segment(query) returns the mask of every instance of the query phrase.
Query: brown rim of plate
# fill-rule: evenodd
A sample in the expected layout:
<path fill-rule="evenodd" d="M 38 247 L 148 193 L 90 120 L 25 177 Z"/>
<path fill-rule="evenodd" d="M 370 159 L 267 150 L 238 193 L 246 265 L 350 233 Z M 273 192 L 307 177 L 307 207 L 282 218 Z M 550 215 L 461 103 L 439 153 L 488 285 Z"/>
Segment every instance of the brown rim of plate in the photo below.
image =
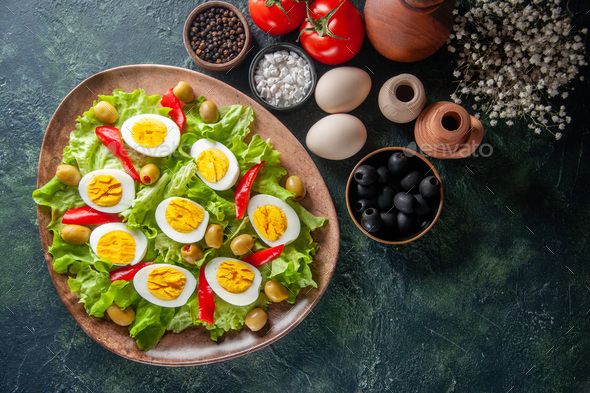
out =
<path fill-rule="evenodd" d="M 272 344 L 289 333 L 304 320 L 325 292 L 335 271 L 338 258 L 340 237 L 337 214 L 328 189 L 312 159 L 301 144 L 278 119 L 261 105 L 243 93 L 219 80 L 198 72 L 168 65 L 142 64 L 116 67 L 102 71 L 87 78 L 70 91 L 57 107 L 47 126 L 41 147 L 38 165 L 37 189 L 52 178 L 56 167 L 61 162 L 63 149 L 75 122 L 75 117 L 87 109 L 100 94 L 110 94 L 115 87 L 128 91 L 140 87 L 151 94 L 164 91 L 179 80 L 186 80 L 197 90 L 208 91 L 221 105 L 242 104 L 251 106 L 257 115 L 251 133 L 262 133 L 263 137 L 281 136 L 272 142 L 276 148 L 283 153 L 283 167 L 308 178 L 317 178 L 314 182 L 307 182 L 308 194 L 301 203 L 315 214 L 322 214 L 330 219 L 324 228 L 314 232 L 314 238 L 320 245 L 311 268 L 318 287 L 302 291 L 294 305 L 282 303 L 271 304 L 268 308 L 270 328 L 257 333 L 251 332 L 246 328 L 239 332 L 224 335 L 225 339 L 219 343 L 213 343 L 203 328 L 189 328 L 180 333 L 167 332 L 155 348 L 146 352 L 137 349 L 126 328 L 118 326 L 108 320 L 90 317 L 67 286 L 68 275 L 56 273 L 52 267 L 52 258 L 48 251 L 53 236 L 46 227 L 50 220 L 50 215 L 46 207 L 36 206 L 41 244 L 50 276 L 59 297 L 76 322 L 89 337 L 109 351 L 126 359 L 141 363 L 162 366 L 194 366 L 219 362 L 243 356 Z M 70 112 L 72 116 L 63 117 Z"/>
<path fill-rule="evenodd" d="M 358 229 L 366 236 L 380 243 L 390 245 L 399 245 L 408 244 L 420 238 L 430 231 L 440 217 L 443 208 L 444 194 L 444 188 L 441 176 L 432 163 L 423 155 L 411 149 L 403 147 L 384 147 L 370 153 L 361 159 L 352 170 L 347 181 L 345 192 L 346 204 L 347 210 L 352 220 Z M 416 156 L 428 166 L 441 185 L 440 192 L 440 203 L 437 212 L 429 225 L 421 231 L 411 237 L 406 239 L 393 241 L 381 239 L 375 236 L 364 229 L 357 220 L 352 211 L 350 204 L 350 200 L 349 196 L 350 192 L 350 187 L 353 181 L 353 176 L 358 167 L 364 163 L 367 159 L 383 152 L 393 152 L 396 151 L 402 151 L 409 155 Z"/>
<path fill-rule="evenodd" d="M 211 0 L 199 5 L 191 11 L 186 20 L 183 29 L 183 41 L 185 49 L 196 65 L 202 68 L 210 71 L 221 72 L 228 71 L 236 67 L 244 61 L 252 46 L 252 34 L 247 20 L 241 11 L 232 4 L 224 1 Z M 197 56 L 190 44 L 190 36 L 189 32 L 193 21 L 197 15 L 208 9 L 215 7 L 226 8 L 235 13 L 238 18 L 244 27 L 245 41 L 244 46 L 238 55 L 233 59 L 228 62 L 219 64 L 206 61 Z"/>

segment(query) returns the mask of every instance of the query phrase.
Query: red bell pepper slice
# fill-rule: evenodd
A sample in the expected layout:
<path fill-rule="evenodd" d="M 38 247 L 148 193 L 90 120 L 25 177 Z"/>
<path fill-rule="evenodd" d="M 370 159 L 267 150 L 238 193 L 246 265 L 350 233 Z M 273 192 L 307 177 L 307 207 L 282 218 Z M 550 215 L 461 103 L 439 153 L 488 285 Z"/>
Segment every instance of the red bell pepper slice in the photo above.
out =
<path fill-rule="evenodd" d="M 186 117 L 184 111 L 182 102 L 174 95 L 172 87 L 166 93 L 162 95 L 161 104 L 163 107 L 167 107 L 172 109 L 169 113 L 169 115 L 172 119 L 178 126 L 182 134 L 182 132 L 186 123 Z"/>
<path fill-rule="evenodd" d="M 153 264 L 153 262 L 140 262 L 135 265 L 131 266 L 127 266 L 114 270 L 109 273 L 111 283 L 112 282 L 120 280 L 131 281 L 134 277 L 138 271 L 147 266 Z"/>
<path fill-rule="evenodd" d="M 236 209 L 236 218 L 239 220 L 243 218 L 247 209 L 250 197 L 251 190 L 255 179 L 258 173 L 263 167 L 265 162 L 261 161 L 260 163 L 253 166 L 246 172 L 238 184 L 235 191 L 234 198 L 235 205 Z"/>
<path fill-rule="evenodd" d="M 117 214 L 101 212 L 92 208 L 89 205 L 77 208 L 73 208 L 66 211 L 62 218 L 62 224 L 94 225 L 98 225 L 115 222 L 121 222 L 121 218 Z"/>
<path fill-rule="evenodd" d="M 205 276 L 205 266 L 202 266 L 200 270 L 198 286 L 198 319 L 209 324 L 214 324 L 214 313 L 215 309 L 214 296 L 213 292 Z"/>
<path fill-rule="evenodd" d="M 286 245 L 283 244 L 256 252 L 245 258 L 243 258 L 243 261 L 248 263 L 256 267 L 259 267 L 266 263 L 271 261 L 278 257 L 282 253 L 284 246 Z"/>
<path fill-rule="evenodd" d="M 98 126 L 95 131 L 98 138 L 119 160 L 127 173 L 137 182 L 141 182 L 140 177 L 131 160 L 123 144 L 123 143 L 120 131 L 116 127 L 108 126 Z"/>

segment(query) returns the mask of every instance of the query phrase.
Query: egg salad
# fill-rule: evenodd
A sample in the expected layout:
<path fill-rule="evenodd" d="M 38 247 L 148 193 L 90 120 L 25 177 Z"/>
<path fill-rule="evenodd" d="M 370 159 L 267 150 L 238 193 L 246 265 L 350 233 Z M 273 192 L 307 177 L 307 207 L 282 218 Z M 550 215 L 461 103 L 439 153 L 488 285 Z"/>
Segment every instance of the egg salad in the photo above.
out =
<path fill-rule="evenodd" d="M 77 118 L 54 178 L 33 193 L 34 202 L 50 210 L 52 219 L 48 229 L 54 234 L 50 249 L 54 272 L 67 275 L 69 288 L 79 299 L 88 314 L 128 328 L 129 334 L 141 351 L 154 348 L 166 332 L 176 333 L 189 329 L 200 329 L 216 341 L 228 331 L 270 329 L 273 323 L 266 311 L 274 303 L 295 302 L 302 288 L 316 286 L 311 268 L 318 246 L 311 234 L 323 226 L 327 220 L 313 215 L 297 202 L 305 197 L 305 182 L 294 173 L 287 173 L 270 141 L 249 132 L 255 116 L 251 107 L 239 105 L 217 108 L 213 97 L 197 97 L 188 82 L 181 82 L 161 95 L 149 95 L 141 89 L 130 92 L 115 90 L 111 95 L 99 96 L 92 107 Z"/>

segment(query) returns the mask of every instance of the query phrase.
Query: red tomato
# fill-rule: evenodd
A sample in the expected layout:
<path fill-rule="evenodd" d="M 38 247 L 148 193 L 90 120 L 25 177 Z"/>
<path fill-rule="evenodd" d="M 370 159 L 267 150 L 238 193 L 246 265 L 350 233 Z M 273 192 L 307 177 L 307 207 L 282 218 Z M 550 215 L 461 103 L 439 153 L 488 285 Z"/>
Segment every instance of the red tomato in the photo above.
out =
<path fill-rule="evenodd" d="M 248 4 L 251 17 L 255 24 L 261 29 L 267 33 L 273 35 L 282 35 L 296 30 L 304 20 L 306 13 L 306 5 L 305 1 L 293 0 L 249 0 Z"/>
<path fill-rule="evenodd" d="M 361 49 L 364 38 L 364 25 L 361 15 L 354 5 L 348 0 L 315 0 L 309 8 L 309 16 L 302 24 L 300 30 L 300 40 L 303 47 L 313 58 L 320 62 L 331 65 L 341 64 L 354 58 Z"/>

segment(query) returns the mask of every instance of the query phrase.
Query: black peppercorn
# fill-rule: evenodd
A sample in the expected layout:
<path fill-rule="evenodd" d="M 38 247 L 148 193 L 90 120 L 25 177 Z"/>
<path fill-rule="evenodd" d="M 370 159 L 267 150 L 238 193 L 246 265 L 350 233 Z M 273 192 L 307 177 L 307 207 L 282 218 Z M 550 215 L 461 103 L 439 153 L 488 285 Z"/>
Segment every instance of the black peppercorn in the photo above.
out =
<path fill-rule="evenodd" d="M 229 62 L 233 59 L 241 52 L 245 45 L 245 27 L 234 12 L 228 9 L 221 7 L 211 7 L 195 17 L 191 24 L 189 32 L 189 38 L 192 48 L 196 55 L 206 61 L 218 64 Z"/>

